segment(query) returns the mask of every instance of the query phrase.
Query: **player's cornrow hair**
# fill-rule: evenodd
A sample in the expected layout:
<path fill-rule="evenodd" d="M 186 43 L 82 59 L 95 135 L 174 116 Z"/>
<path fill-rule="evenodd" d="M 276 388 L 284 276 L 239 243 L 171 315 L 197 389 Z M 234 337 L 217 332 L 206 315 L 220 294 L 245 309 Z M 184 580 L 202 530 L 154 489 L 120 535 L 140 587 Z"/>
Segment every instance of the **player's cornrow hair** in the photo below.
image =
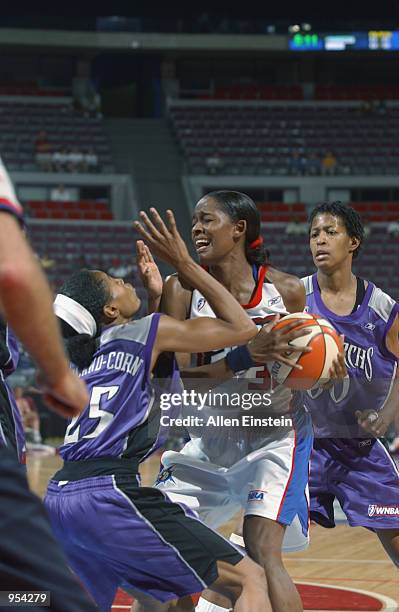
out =
<path fill-rule="evenodd" d="M 215 201 L 222 211 L 226 213 L 233 222 L 237 222 L 244 219 L 247 223 L 245 250 L 245 255 L 247 260 L 250 264 L 261 265 L 267 265 L 269 257 L 269 252 L 262 243 L 255 248 L 250 248 L 250 244 L 260 237 L 261 225 L 260 214 L 253 200 L 247 195 L 241 192 L 226 190 L 220 190 L 206 194 L 204 198 L 211 198 Z"/>
<path fill-rule="evenodd" d="M 353 258 L 357 257 L 361 249 L 364 239 L 364 225 L 361 217 L 357 211 L 354 208 L 339 201 L 335 201 L 333 202 L 325 202 L 318 205 L 311 211 L 309 218 L 309 232 L 310 232 L 314 218 L 320 214 L 330 214 L 341 219 L 345 227 L 349 237 L 356 237 L 361 242 L 353 253 Z"/>
<path fill-rule="evenodd" d="M 88 334 L 77 334 L 75 330 L 67 323 L 63 320 L 59 318 L 62 334 L 64 338 L 67 352 L 71 362 L 81 369 L 85 368 L 90 366 L 95 352 L 98 346 L 98 339 L 100 335 L 103 316 L 103 308 L 109 301 L 111 296 L 105 283 L 100 279 L 96 277 L 93 271 L 83 269 L 73 274 L 65 281 L 59 292 L 78 302 L 90 312 L 95 320 L 97 325 L 97 332 L 95 337 L 92 337 Z"/>

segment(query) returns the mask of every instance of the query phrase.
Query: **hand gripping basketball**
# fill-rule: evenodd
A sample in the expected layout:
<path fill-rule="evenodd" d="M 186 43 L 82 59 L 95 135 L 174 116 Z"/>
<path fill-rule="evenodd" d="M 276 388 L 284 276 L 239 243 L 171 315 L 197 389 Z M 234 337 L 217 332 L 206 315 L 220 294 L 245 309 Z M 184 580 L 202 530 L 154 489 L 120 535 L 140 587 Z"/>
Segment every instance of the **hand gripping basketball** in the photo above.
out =
<path fill-rule="evenodd" d="M 280 360 L 276 360 L 268 365 L 272 377 L 279 383 L 293 389 L 309 389 L 318 384 L 323 384 L 329 381 L 334 364 L 342 350 L 342 340 L 331 323 L 319 316 L 309 313 L 294 313 L 285 317 L 276 324 L 273 329 L 285 331 L 294 323 L 294 331 L 308 330 L 307 335 L 303 334 L 290 341 L 291 353 L 295 348 L 300 350 L 297 354 L 293 354 L 291 358 L 301 368 L 296 368 L 291 364 L 287 364 Z M 311 347 L 311 352 L 303 350 Z"/>

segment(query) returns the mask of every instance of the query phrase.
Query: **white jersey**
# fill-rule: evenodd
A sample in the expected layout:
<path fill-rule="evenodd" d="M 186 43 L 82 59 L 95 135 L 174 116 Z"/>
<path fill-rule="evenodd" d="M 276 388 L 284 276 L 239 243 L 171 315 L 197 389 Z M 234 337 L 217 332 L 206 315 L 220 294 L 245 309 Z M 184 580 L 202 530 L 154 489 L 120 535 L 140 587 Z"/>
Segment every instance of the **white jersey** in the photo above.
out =
<path fill-rule="evenodd" d="M 163 454 L 161 461 L 163 468 L 155 485 L 174 502 L 183 503 L 198 513 L 200 519 L 213 528 L 217 528 L 235 516 L 238 511 L 243 510 L 245 515 L 255 515 L 275 521 L 287 526 L 282 547 L 285 552 L 303 550 L 308 545 L 308 465 L 313 440 L 311 418 L 305 411 L 299 409 L 288 416 L 292 418 L 292 427 L 263 427 L 225 426 L 189 428 L 191 439 L 179 453 L 168 451 Z M 272 387 L 268 369 L 264 367 L 253 368 L 218 386 L 216 390 L 231 396 L 240 386 L 252 396 L 256 388 L 254 378 L 259 380 L 259 388 L 272 394 L 272 406 L 268 408 L 257 408 L 257 416 L 264 412 L 272 412 L 275 416 L 284 415 L 290 411 L 291 391 L 283 386 Z M 286 309 L 281 296 L 273 285 L 264 283 L 265 267 L 260 267 L 257 285 L 250 303 L 243 306 L 257 325 L 261 326 L 277 314 L 286 314 Z M 204 298 L 198 291 L 193 291 L 190 312 L 190 319 L 202 316 L 215 317 L 214 313 Z M 214 362 L 224 357 L 231 348 L 216 352 L 197 355 L 198 364 Z M 230 411 L 210 407 L 205 410 L 206 416 L 220 412 L 225 415 Z"/>
<path fill-rule="evenodd" d="M 262 417 L 278 417 L 290 413 L 291 392 L 288 388 L 276 384 L 270 377 L 269 371 L 266 364 L 239 373 L 233 378 L 213 388 L 213 392 L 231 397 L 240 393 L 268 395 L 270 399 L 269 404 L 245 410 L 226 405 L 220 406 L 214 403 L 203 410 L 201 415 L 208 424 L 210 415 L 218 415 L 223 418 L 239 416 L 239 422 L 246 425 L 220 426 L 220 420 L 215 422 L 215 426 L 188 427 L 191 438 L 201 438 L 201 449 L 210 461 L 228 467 L 245 456 L 269 443 L 271 438 L 286 435 L 287 429 L 276 426 L 258 426 Z M 258 327 L 262 327 L 266 322 L 270 322 L 276 314 L 286 315 L 287 311 L 282 298 L 274 285 L 264 282 L 265 268 L 261 267 L 258 272 L 257 285 L 250 302 L 242 307 Z M 215 317 L 215 313 L 199 291 L 193 290 L 190 311 L 190 318 L 205 317 Z M 194 365 L 201 365 L 218 361 L 226 356 L 233 347 L 218 351 L 196 354 Z M 245 420 L 241 418 L 245 413 Z"/>

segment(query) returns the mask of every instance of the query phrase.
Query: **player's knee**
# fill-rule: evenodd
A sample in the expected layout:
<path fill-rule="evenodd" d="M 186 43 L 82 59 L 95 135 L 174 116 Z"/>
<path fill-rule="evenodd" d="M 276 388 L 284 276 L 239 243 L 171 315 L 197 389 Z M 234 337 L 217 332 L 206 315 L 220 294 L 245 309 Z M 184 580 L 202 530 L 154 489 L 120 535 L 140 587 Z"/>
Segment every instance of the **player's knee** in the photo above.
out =
<path fill-rule="evenodd" d="M 262 567 L 257 563 L 248 557 L 245 557 L 242 561 L 235 566 L 237 570 L 238 576 L 239 584 L 242 588 L 249 587 L 254 588 L 263 589 L 267 588 L 264 571 Z"/>
<path fill-rule="evenodd" d="M 263 568 L 248 557 L 244 557 L 240 562 L 234 565 L 228 564 L 224 562 L 218 562 L 218 568 L 219 578 L 216 585 L 219 591 L 230 597 L 231 601 L 235 601 L 243 589 L 252 591 L 267 592 L 267 585 Z"/>

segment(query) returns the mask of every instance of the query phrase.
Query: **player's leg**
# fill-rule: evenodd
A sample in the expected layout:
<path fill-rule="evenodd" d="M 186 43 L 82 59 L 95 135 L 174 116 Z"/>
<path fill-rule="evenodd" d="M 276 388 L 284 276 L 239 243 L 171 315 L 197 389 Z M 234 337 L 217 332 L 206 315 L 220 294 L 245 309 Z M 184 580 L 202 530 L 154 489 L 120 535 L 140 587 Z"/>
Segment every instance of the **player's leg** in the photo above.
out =
<path fill-rule="evenodd" d="M 396 566 L 399 567 L 399 529 L 385 529 L 381 530 L 376 530 L 376 533 L 379 539 L 385 550 Z"/>
<path fill-rule="evenodd" d="M 51 609 L 75 612 L 98 610 L 67 565 L 66 560 L 54 539 L 45 511 L 39 499 L 29 491 L 25 473 L 12 454 L 6 449 L 0 449 L 0 582 L 10 590 L 50 591 L 51 595 Z"/>
<path fill-rule="evenodd" d="M 283 542 L 286 531 L 290 531 L 290 537 L 286 539 L 286 548 L 292 551 L 306 548 L 308 543 L 308 506 L 307 497 L 308 465 L 312 442 L 311 422 L 306 415 L 302 415 L 295 424 L 296 432 L 291 431 L 285 436 L 280 436 L 246 458 L 246 481 L 251 484 L 246 489 L 244 528 L 243 532 L 246 551 L 264 570 L 273 610 L 278 611 L 295 611 L 302 610 L 301 600 L 295 587 L 283 564 L 282 557 Z M 223 609 L 228 609 L 228 602 L 224 601 L 217 595 L 204 592 L 202 598 L 217 604 Z M 229 475 L 240 467 L 238 463 L 234 468 L 230 468 Z M 213 612 L 217 609 L 208 608 L 204 606 L 204 612 Z"/>
<path fill-rule="evenodd" d="M 264 452 L 263 461 L 257 461 L 253 469 L 252 489 L 249 493 L 245 510 L 243 534 L 246 550 L 249 556 L 263 567 L 274 612 L 298 612 L 303 609 L 300 597 L 292 580 L 284 566 L 282 556 L 283 541 L 287 526 L 296 527 L 306 547 L 308 526 L 308 485 L 309 459 L 313 441 L 311 422 L 309 416 L 304 413 L 293 416 L 293 429 L 283 437 L 278 437 L 262 449 Z"/>
<path fill-rule="evenodd" d="M 274 612 L 298 612 L 303 610 L 301 599 L 297 590 L 283 563 L 282 554 L 282 545 L 286 526 L 272 520 L 258 516 L 247 516 L 244 520 L 244 538 L 246 549 L 250 557 L 263 567 L 267 580 L 270 598 Z"/>

